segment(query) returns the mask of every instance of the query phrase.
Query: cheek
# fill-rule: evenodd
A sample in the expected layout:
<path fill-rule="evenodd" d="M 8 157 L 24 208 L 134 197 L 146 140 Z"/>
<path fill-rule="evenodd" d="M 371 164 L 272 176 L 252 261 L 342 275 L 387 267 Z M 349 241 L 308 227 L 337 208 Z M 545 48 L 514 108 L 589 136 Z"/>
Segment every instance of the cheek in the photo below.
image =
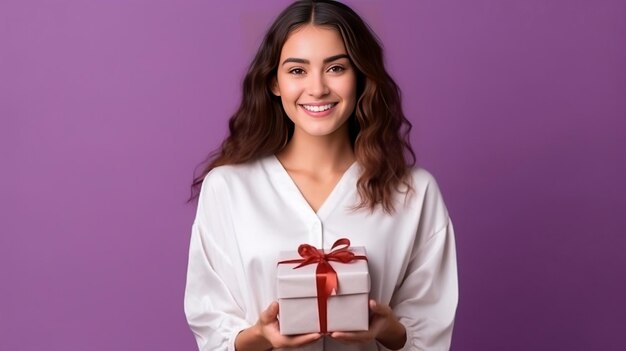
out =
<path fill-rule="evenodd" d="M 285 80 L 280 82 L 279 81 L 280 91 L 283 98 L 283 99 L 288 100 L 292 100 L 296 98 L 300 95 L 301 87 L 300 89 L 300 84 L 297 83 L 292 80 Z"/>
<path fill-rule="evenodd" d="M 345 100 L 355 100 L 356 96 L 356 79 L 352 77 L 344 77 L 347 78 L 337 82 L 335 89 L 335 91 L 339 93 Z"/>

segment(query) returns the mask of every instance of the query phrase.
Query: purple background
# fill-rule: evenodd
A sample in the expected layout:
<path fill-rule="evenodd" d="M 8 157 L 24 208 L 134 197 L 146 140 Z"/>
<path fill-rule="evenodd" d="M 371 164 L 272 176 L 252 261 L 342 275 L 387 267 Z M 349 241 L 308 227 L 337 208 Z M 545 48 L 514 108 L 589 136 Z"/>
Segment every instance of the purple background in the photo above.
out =
<path fill-rule="evenodd" d="M 242 76 L 266 26 L 288 1 L 104 1 L 42 1 L 4 0 L 0 2 L 0 350 L 195 350 L 195 343 L 184 318 L 183 300 L 188 242 L 195 207 L 185 204 L 193 169 L 225 136 L 226 119 L 236 108 Z M 457 234 L 461 296 L 453 344 L 453 350 L 626 350 L 626 232 L 626 25 L 626 1 L 523 0 L 348 1 L 370 23 L 385 44 L 389 69 L 403 90 L 406 113 L 415 124 L 413 142 L 422 164 L 437 177 L 454 221 Z"/>

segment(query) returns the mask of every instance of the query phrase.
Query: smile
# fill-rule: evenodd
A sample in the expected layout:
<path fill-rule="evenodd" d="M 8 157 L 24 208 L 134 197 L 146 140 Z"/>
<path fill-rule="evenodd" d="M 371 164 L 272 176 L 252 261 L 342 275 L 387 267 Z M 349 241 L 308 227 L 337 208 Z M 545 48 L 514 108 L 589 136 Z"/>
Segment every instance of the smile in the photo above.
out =
<path fill-rule="evenodd" d="M 338 104 L 336 103 L 330 103 L 330 104 L 315 106 L 317 105 L 301 105 L 302 107 L 308 111 L 315 112 L 321 112 L 326 111 Z"/>

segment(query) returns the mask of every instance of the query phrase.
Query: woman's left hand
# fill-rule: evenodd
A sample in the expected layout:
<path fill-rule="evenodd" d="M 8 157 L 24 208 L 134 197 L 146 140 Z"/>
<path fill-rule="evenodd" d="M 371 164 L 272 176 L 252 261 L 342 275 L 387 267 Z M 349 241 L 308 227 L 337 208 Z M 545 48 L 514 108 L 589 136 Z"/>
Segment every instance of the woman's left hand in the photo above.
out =
<path fill-rule="evenodd" d="M 369 307 L 373 314 L 371 318 L 368 331 L 344 332 L 331 332 L 330 337 L 344 343 L 353 343 L 362 344 L 369 343 L 376 340 L 389 349 L 396 350 L 402 348 L 406 341 L 406 331 L 403 325 L 398 321 L 391 308 L 387 305 L 379 304 L 374 300 L 369 300 Z"/>

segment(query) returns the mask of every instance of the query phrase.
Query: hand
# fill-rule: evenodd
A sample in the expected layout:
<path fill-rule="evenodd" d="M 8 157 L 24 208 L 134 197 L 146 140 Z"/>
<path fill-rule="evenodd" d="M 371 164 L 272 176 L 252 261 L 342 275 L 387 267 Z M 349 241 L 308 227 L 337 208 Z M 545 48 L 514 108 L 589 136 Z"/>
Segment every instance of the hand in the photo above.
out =
<path fill-rule="evenodd" d="M 369 307 L 373 314 L 371 318 L 368 331 L 344 332 L 334 332 L 329 335 L 334 339 L 344 343 L 350 344 L 354 343 L 361 344 L 369 343 L 377 340 L 387 348 L 396 350 L 402 348 L 406 341 L 406 331 L 403 325 L 398 321 L 390 307 L 386 305 L 379 304 L 374 300 L 369 300 Z"/>
<path fill-rule="evenodd" d="M 269 344 L 269 348 L 276 348 L 297 347 L 311 343 L 316 341 L 323 336 L 319 333 L 304 334 L 293 336 L 289 336 L 281 335 L 279 331 L 279 325 L 277 317 L 279 309 L 279 306 L 277 302 L 272 302 L 260 315 L 259 319 L 253 328 L 257 328 L 261 335 Z"/>

